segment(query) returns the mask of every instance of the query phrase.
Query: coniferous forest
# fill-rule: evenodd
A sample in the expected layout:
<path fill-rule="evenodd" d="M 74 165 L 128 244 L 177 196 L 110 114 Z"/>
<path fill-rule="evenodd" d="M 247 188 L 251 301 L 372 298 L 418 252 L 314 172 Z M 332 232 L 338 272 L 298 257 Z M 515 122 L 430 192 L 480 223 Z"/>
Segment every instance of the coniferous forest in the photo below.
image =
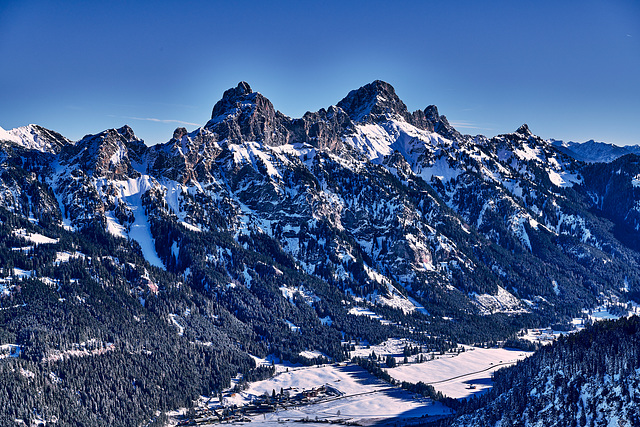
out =
<path fill-rule="evenodd" d="M 543 347 L 532 356 L 512 367 L 497 371 L 494 375 L 494 387 L 486 394 L 458 404 L 459 413 L 464 414 L 451 424 L 458 426 L 493 426 L 497 424 L 512 426 L 534 425 L 587 427 L 617 425 L 640 426 L 640 332 L 640 317 L 634 316 L 613 321 L 601 321 L 575 334 L 564 336 L 552 345 Z"/>

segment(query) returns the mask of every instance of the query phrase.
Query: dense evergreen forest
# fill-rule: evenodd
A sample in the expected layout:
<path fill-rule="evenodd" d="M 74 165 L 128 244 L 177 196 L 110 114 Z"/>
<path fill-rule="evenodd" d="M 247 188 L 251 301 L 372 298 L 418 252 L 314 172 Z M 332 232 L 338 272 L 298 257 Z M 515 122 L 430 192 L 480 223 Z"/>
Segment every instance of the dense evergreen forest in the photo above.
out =
<path fill-rule="evenodd" d="M 487 394 L 457 404 L 459 412 L 465 414 L 452 423 L 456 426 L 572 426 L 585 427 L 618 425 L 623 426 L 640 426 L 640 317 L 634 316 L 613 321 L 599 322 L 577 333 L 564 336 L 552 345 L 543 347 L 530 357 L 514 366 L 497 371 L 494 375 L 494 386 Z"/>
<path fill-rule="evenodd" d="M 368 317 L 347 314 L 342 307 L 345 296 L 322 281 L 294 270 L 278 247 L 259 235 L 246 243 L 274 247 L 262 251 L 265 255 L 246 250 L 223 233 L 209 233 L 206 237 L 192 236 L 215 242 L 225 239 L 237 250 L 231 253 L 253 267 L 251 289 L 231 283 L 227 271 L 224 275 L 201 263 L 193 262 L 190 276 L 180 276 L 148 265 L 135 242 L 113 237 L 98 226 L 73 233 L 53 224 L 43 227 L 0 208 L 0 263 L 3 267 L 0 279 L 0 345 L 20 347 L 19 357 L 8 357 L 9 349 L 0 355 L 0 424 L 9 426 L 19 419 L 29 423 L 57 420 L 58 425 L 133 425 L 164 420 L 163 411 L 188 406 L 200 395 L 215 396 L 229 385 L 239 372 L 245 382 L 272 376 L 271 367 L 258 367 L 251 355 L 264 357 L 270 354 L 294 362 L 309 364 L 323 362 L 327 358 L 305 359 L 298 354 L 305 349 L 318 349 L 329 358 L 339 361 L 348 357 L 348 347 L 343 347 L 342 340 L 378 343 L 392 336 L 407 336 L 436 348 L 449 345 L 446 339 L 433 339 L 424 334 L 426 320 L 413 319 L 393 310 L 384 311 L 384 315 L 399 322 L 387 326 Z M 298 286 L 302 283 L 320 297 L 311 305 L 298 293 L 289 301 L 281 295 L 280 286 Z M 35 245 L 24 236 L 46 236 L 51 242 Z M 282 322 L 283 317 L 300 326 L 300 331 L 293 331 Z M 318 319 L 328 315 L 333 321 L 331 326 L 322 324 Z"/>

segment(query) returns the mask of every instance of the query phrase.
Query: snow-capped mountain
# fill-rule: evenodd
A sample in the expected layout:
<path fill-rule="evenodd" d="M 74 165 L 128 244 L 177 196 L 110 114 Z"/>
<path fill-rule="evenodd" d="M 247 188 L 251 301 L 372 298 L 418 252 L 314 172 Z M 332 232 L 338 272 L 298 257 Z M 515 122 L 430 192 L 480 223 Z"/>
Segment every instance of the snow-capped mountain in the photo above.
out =
<path fill-rule="evenodd" d="M 143 354 L 177 330 L 177 340 L 208 361 L 240 355 L 219 369 L 220 380 L 208 388 L 213 391 L 240 371 L 250 373 L 249 354 L 300 360 L 311 350 L 340 361 L 346 357 L 342 341 L 351 338 L 373 342 L 392 336 L 407 336 L 426 343 L 487 342 L 506 338 L 525 326 L 565 321 L 592 306 L 602 294 L 636 299 L 640 290 L 639 248 L 640 173 L 635 155 L 625 156 L 609 164 L 586 164 L 535 135 L 525 124 L 512 133 L 491 137 L 461 135 L 433 105 L 411 113 L 388 83 L 377 81 L 352 91 L 333 106 L 292 119 L 279 112 L 268 99 L 244 82 L 226 91 L 213 108 L 210 121 L 193 131 L 178 127 L 166 143 L 148 147 L 128 126 L 88 135 L 75 143 L 36 125 L 0 133 L 0 225 L 6 231 L 0 253 L 6 264 L 0 284 L 0 304 L 17 311 L 5 336 L 32 352 L 32 360 L 44 360 L 57 353 L 39 331 L 58 321 L 43 315 L 40 323 L 16 307 L 41 307 L 30 298 L 46 297 L 48 306 L 63 307 L 73 304 L 73 318 L 91 319 L 91 334 L 114 337 L 128 353 Z M 146 320 L 154 324 L 155 343 L 132 337 Z M 51 246 L 31 244 L 19 236 L 46 236 Z M 111 323 L 100 322 L 102 310 L 115 310 Z M 218 352 L 216 356 L 202 356 L 201 351 Z"/>
<path fill-rule="evenodd" d="M 407 298 L 414 298 L 427 306 L 449 294 L 464 311 L 488 313 L 482 302 L 503 292 L 510 304 L 488 311 L 525 312 L 546 304 L 587 303 L 594 294 L 562 270 L 570 263 L 580 276 L 593 272 L 590 263 L 613 263 L 628 277 L 638 277 L 635 264 L 639 255 L 620 242 L 591 211 L 598 207 L 606 218 L 602 201 L 619 193 L 596 183 L 590 168 L 533 134 L 526 124 L 510 134 L 492 137 L 461 135 L 434 106 L 410 114 L 390 84 L 378 80 L 350 93 L 335 105 L 294 120 L 275 110 L 271 102 L 244 82 L 226 92 L 214 106 L 210 122 L 191 132 L 179 127 L 168 142 L 148 148 L 128 126 L 90 135 L 74 143 L 36 126 L 28 127 L 34 138 L 19 137 L 27 130 L 5 132 L 5 139 L 26 149 L 57 154 L 43 165 L 52 169 L 40 180 L 52 189 L 63 222 L 79 231 L 96 221 L 113 235 L 137 240 L 149 263 L 179 272 L 192 267 L 179 256 L 184 233 L 228 229 L 239 240 L 254 233 L 264 234 L 278 243 L 298 268 L 337 285 L 345 292 L 390 306 L 413 307 Z M 636 229 L 633 197 L 614 214 Z M 600 273 L 606 282 L 622 281 L 622 274 Z M 156 234 L 160 223 L 177 229 L 169 235 Z M 539 255 L 548 252 L 560 255 L 556 263 Z M 635 171 L 628 172 L 629 189 L 635 188 Z M 564 292 L 557 293 L 551 283 L 559 283 Z M 4 203 L 15 211 L 18 201 Z M 432 310 L 450 310 L 438 303 Z M 521 265 L 523 258 L 534 267 Z"/>
<path fill-rule="evenodd" d="M 0 127 L 0 141 L 9 142 L 13 143 L 28 149 L 51 153 L 58 153 L 63 146 L 71 143 L 71 141 L 56 132 L 44 128 L 38 125 L 32 124 L 26 126 L 20 127 L 7 131 Z"/>
<path fill-rule="evenodd" d="M 636 145 L 630 146 L 618 146 L 608 143 L 598 142 L 591 140 L 581 143 L 570 141 L 552 140 L 551 143 L 561 151 L 577 160 L 589 163 L 608 163 L 618 158 L 628 154 L 635 154 L 640 155 L 640 146 Z"/>

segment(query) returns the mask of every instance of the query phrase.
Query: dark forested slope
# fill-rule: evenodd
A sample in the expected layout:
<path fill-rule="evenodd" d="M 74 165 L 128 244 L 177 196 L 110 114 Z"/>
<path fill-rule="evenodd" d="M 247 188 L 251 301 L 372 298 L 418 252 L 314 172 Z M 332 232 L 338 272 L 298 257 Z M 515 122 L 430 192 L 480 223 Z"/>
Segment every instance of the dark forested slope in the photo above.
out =
<path fill-rule="evenodd" d="M 532 356 L 513 367 L 500 370 L 494 374 L 494 387 L 486 395 L 468 402 L 462 410 L 467 413 L 452 424 L 458 426 L 585 426 L 640 426 L 640 317 L 634 316 L 613 321 L 601 321 L 578 333 L 562 337 L 552 345 L 541 348 Z"/>

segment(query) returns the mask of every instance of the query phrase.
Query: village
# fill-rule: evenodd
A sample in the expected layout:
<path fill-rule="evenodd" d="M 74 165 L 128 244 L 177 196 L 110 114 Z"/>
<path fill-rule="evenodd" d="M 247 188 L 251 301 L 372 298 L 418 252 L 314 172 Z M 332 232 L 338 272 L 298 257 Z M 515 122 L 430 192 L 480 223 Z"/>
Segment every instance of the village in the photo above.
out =
<path fill-rule="evenodd" d="M 219 404 L 215 406 L 208 404 L 189 409 L 185 414 L 177 416 L 178 426 L 204 426 L 219 423 L 242 422 L 251 422 L 249 417 L 316 403 L 325 402 L 343 395 L 340 391 L 329 385 L 323 385 L 315 388 L 299 390 L 293 387 L 285 389 L 280 389 L 279 393 L 274 389 L 271 394 L 266 393 L 254 399 L 248 404 L 240 406 L 236 405 L 226 406 Z"/>

